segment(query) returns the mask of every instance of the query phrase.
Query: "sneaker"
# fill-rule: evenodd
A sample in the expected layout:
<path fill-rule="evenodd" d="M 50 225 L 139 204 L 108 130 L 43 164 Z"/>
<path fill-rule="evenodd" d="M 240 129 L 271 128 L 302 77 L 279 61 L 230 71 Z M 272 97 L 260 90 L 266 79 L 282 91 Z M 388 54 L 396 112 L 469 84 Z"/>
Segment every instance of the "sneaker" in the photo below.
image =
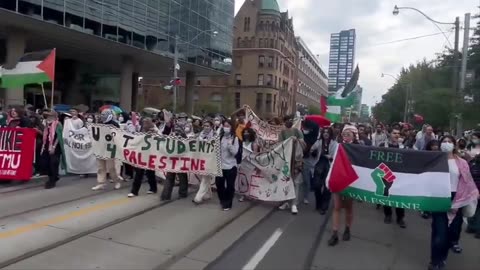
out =
<path fill-rule="evenodd" d="M 337 245 L 339 241 L 338 235 L 335 231 L 329 240 L 328 243 L 329 246 L 333 246 Z"/>
<path fill-rule="evenodd" d="M 454 244 L 451 248 L 453 252 L 457 254 L 461 254 L 463 250 L 463 248 L 458 244 Z"/>
<path fill-rule="evenodd" d="M 150 190 L 146 192 L 148 193 L 146 194 L 155 194 L 157 193 Z"/>
<path fill-rule="evenodd" d="M 245 200 L 245 196 L 240 196 L 238 200 L 240 202 L 244 202 Z"/>
<path fill-rule="evenodd" d="M 407 226 L 404 220 L 402 219 L 403 220 L 398 220 L 397 223 L 401 229 L 402 227 L 404 230 Z"/>
<path fill-rule="evenodd" d="M 278 209 L 281 210 L 285 210 L 290 208 L 290 207 L 289 203 L 285 203 L 281 205 L 281 207 L 280 205 Z"/>
<path fill-rule="evenodd" d="M 350 229 L 347 227 L 344 232 L 343 237 L 343 241 L 350 241 L 351 238 Z"/>
<path fill-rule="evenodd" d="M 129 193 L 127 196 L 130 198 L 137 196 L 136 195 L 132 193 Z"/>
<path fill-rule="evenodd" d="M 114 183 L 114 180 L 113 179 L 109 179 L 110 184 L 111 183 Z"/>
<path fill-rule="evenodd" d="M 97 190 L 101 190 L 105 189 L 105 185 L 104 184 L 100 184 L 92 188 L 92 190 L 97 191 Z"/>
<path fill-rule="evenodd" d="M 121 188 L 121 184 L 122 183 L 118 182 L 116 183 L 114 188 L 117 190 Z"/>
<path fill-rule="evenodd" d="M 292 205 L 291 209 L 291 213 L 295 215 L 298 214 L 298 209 L 296 205 Z"/>
<path fill-rule="evenodd" d="M 326 215 L 326 211 L 324 210 L 320 210 L 320 215 Z"/>
<path fill-rule="evenodd" d="M 304 204 L 308 205 L 309 203 L 308 199 L 304 199 L 303 202 Z"/>
<path fill-rule="evenodd" d="M 436 265 L 435 265 L 431 263 L 429 264 L 428 269 L 429 270 L 442 270 L 444 269 L 446 264 L 445 263 L 444 261 L 443 263 Z"/>
<path fill-rule="evenodd" d="M 223 211 L 227 211 L 231 210 L 231 208 L 223 208 Z"/>
<path fill-rule="evenodd" d="M 392 222 L 392 217 L 390 216 L 386 216 L 384 219 L 384 223 L 387 224 L 391 224 Z"/>

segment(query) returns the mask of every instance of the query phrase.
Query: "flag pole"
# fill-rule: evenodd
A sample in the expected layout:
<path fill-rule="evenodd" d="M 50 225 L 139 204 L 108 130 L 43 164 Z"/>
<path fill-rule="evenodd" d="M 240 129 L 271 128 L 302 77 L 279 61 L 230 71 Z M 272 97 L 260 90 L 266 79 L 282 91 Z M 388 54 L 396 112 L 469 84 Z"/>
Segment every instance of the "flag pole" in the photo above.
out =
<path fill-rule="evenodd" d="M 40 83 L 40 85 L 42 89 L 42 93 L 44 101 L 44 108 L 47 109 L 48 107 L 47 99 L 46 96 L 43 83 Z"/>
<path fill-rule="evenodd" d="M 54 48 L 53 51 L 53 74 L 51 84 L 51 108 L 52 112 L 54 108 L 54 94 L 55 76 L 55 72 L 56 54 L 56 48 Z"/>
<path fill-rule="evenodd" d="M 54 79 L 51 83 L 51 110 L 53 110 L 54 106 Z"/>

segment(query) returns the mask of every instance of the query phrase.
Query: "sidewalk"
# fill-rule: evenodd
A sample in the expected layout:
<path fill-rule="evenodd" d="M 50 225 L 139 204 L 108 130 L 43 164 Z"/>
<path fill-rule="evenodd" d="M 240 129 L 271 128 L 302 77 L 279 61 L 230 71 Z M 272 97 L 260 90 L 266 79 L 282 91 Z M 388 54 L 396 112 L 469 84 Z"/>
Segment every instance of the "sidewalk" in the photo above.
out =
<path fill-rule="evenodd" d="M 431 220 L 425 220 L 421 218 L 418 212 L 407 212 L 406 219 L 408 229 L 401 229 L 395 224 L 387 225 L 383 223 L 383 210 L 375 210 L 375 205 L 364 203 L 354 203 L 354 222 L 352 230 L 352 239 L 349 243 L 341 241 L 336 247 L 329 247 L 327 243 L 331 235 L 331 219 L 313 260 L 312 269 L 323 270 L 360 270 L 364 269 L 375 270 L 427 270 L 430 256 L 430 237 L 431 231 L 430 226 Z M 480 240 L 476 239 L 471 235 L 462 232 L 460 243 L 464 250 L 462 254 L 449 253 L 446 269 L 465 270 L 480 269 Z M 341 223 L 344 224 L 343 214 Z"/>

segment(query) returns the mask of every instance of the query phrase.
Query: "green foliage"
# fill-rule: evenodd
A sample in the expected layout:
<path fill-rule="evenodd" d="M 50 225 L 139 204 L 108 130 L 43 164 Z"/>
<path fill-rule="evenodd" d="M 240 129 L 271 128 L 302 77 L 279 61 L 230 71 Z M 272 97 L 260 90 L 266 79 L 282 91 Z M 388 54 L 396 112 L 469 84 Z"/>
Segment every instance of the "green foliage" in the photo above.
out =
<path fill-rule="evenodd" d="M 308 105 L 308 114 L 311 115 L 321 115 L 321 110 L 318 106 L 314 106 L 310 105 L 309 107 Z"/>

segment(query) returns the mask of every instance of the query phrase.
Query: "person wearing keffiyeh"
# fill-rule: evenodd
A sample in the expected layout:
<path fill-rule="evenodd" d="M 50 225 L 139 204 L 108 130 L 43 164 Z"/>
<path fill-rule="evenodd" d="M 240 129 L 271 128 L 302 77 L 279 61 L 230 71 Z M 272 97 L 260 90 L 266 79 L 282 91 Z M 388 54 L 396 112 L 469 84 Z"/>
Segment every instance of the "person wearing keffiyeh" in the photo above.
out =
<path fill-rule="evenodd" d="M 62 168 L 66 169 L 64 157 L 63 153 L 63 125 L 59 122 L 57 113 L 54 111 L 45 114 L 46 121 L 47 125 L 45 127 L 43 134 L 43 140 L 41 153 L 42 159 L 45 163 L 47 170 L 49 179 L 45 184 L 45 189 L 50 189 L 55 187 L 56 183 L 59 179 L 59 167 L 62 163 Z"/>

